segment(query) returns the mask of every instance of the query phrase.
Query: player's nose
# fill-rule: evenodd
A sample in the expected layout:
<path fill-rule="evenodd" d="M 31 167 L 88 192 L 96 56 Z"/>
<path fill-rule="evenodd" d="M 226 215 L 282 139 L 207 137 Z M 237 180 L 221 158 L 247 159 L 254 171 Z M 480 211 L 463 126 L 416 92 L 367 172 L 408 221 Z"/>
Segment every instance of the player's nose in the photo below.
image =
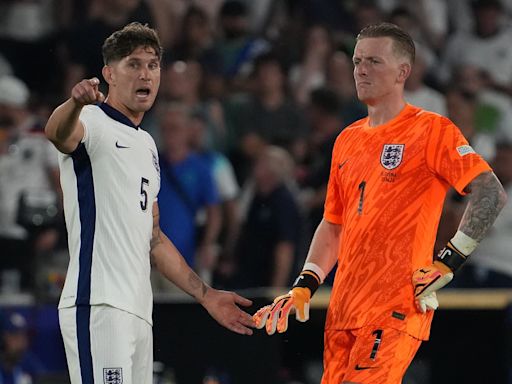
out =
<path fill-rule="evenodd" d="M 140 70 L 139 77 L 142 80 L 149 80 L 150 78 L 150 71 L 147 67 L 143 66 L 142 66 Z"/>

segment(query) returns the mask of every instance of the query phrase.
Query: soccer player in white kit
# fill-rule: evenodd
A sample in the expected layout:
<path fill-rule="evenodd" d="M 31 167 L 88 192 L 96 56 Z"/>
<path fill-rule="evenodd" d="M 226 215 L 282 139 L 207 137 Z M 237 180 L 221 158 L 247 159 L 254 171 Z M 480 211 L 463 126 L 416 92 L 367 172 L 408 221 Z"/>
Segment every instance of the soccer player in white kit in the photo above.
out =
<path fill-rule="evenodd" d="M 107 37 L 102 49 L 104 64 L 102 74 L 109 86 L 106 100 L 98 88 L 99 82 L 97 78 L 83 80 L 73 87 L 70 99 L 55 109 L 45 128 L 46 134 L 60 152 L 59 160 L 70 255 L 70 263 L 59 306 L 59 318 L 72 384 L 150 384 L 152 380 L 153 347 L 152 340 L 152 294 L 150 282 L 150 265 L 152 261 L 163 275 L 202 304 L 214 319 L 227 328 L 240 334 L 252 335 L 253 319 L 236 305 L 250 306 L 252 302 L 231 292 L 219 291 L 207 286 L 187 264 L 168 238 L 160 231 L 157 199 L 160 183 L 157 149 L 151 136 L 139 127 L 145 112 L 153 105 L 160 84 L 160 65 L 162 50 L 156 31 L 139 23 L 133 23 Z"/>

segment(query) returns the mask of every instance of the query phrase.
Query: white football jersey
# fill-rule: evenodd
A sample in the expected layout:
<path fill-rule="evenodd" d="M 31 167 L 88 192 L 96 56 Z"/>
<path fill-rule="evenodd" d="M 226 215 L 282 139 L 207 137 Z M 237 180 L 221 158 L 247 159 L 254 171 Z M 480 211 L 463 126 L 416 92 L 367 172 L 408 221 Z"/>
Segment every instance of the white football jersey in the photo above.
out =
<path fill-rule="evenodd" d="M 65 308 L 77 305 L 90 305 L 105 304 L 135 314 L 152 324 L 152 293 L 150 281 L 150 245 L 153 221 L 152 208 L 160 188 L 160 177 L 156 145 L 149 134 L 135 125 L 124 115 L 107 104 L 84 106 L 79 118 L 85 128 L 85 135 L 79 147 L 70 155 L 60 154 L 61 183 L 64 195 L 64 207 L 68 236 L 70 259 L 66 280 L 58 308 Z"/>

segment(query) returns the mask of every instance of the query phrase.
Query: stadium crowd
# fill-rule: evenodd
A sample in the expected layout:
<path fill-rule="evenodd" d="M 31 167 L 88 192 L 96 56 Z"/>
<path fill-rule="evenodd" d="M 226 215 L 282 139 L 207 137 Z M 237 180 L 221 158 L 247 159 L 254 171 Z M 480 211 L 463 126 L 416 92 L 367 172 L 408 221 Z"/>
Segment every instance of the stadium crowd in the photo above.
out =
<path fill-rule="evenodd" d="M 53 108 L 69 97 L 71 87 L 83 78 L 101 77 L 101 44 L 112 32 L 135 20 L 157 29 L 164 48 L 161 84 L 155 107 L 145 116 L 142 127 L 152 134 L 160 150 L 161 188 L 159 197 L 161 227 L 200 276 L 215 287 L 233 289 L 288 286 L 302 266 L 311 237 L 322 216 L 333 143 L 342 128 L 366 115 L 366 107 L 357 100 L 352 73 L 352 53 L 357 32 L 365 25 L 386 20 L 401 26 L 415 38 L 417 53 L 413 72 L 406 84 L 406 101 L 448 117 L 461 129 L 474 148 L 488 160 L 510 196 L 512 192 L 512 0 L 323 0 L 34 0 L 9 0 L 0 2 L 0 295 L 28 292 L 43 300 L 56 300 L 60 294 L 68 262 L 66 233 L 61 200 L 57 153 L 44 136 L 43 128 Z M 487 237 L 449 287 L 512 287 L 512 203 L 510 199 Z M 453 191 L 447 196 L 434 253 L 453 236 L 464 210 L 464 198 Z M 27 325 L 16 318 L 3 320 L 2 333 L 25 331 Z M 153 283 L 155 292 L 174 292 L 174 287 L 154 274 Z"/>
<path fill-rule="evenodd" d="M 484 0 L 427 0 L 412 2 L 396 0 L 354 1 L 280 1 L 90 0 L 47 0 L 31 1 L 11 0 L 0 3 L 0 205 L 1 293 L 29 291 L 43 297 L 57 297 L 66 273 L 67 251 L 59 185 L 57 154 L 41 132 L 52 108 L 69 96 L 71 86 L 81 79 L 101 75 L 101 43 L 111 32 L 134 20 L 148 24 L 158 31 L 164 47 L 161 88 L 156 104 L 141 125 L 153 135 L 160 149 L 162 187 L 160 193 L 161 227 L 185 256 L 190 265 L 215 286 L 229 288 L 286 287 L 303 262 L 312 232 L 321 219 L 333 143 L 342 128 L 366 115 L 366 108 L 357 100 L 352 75 L 351 57 L 357 31 L 366 25 L 387 19 L 410 32 L 417 45 L 417 58 L 413 73 L 406 83 L 406 101 L 447 116 L 457 124 L 477 151 L 493 164 L 495 172 L 510 192 L 512 188 L 512 1 Z M 512 287 L 512 208 L 509 202 L 491 233 L 472 257 L 471 263 L 451 285 L 469 287 Z M 441 247 L 454 234 L 464 207 L 464 199 L 454 192 L 447 199 L 437 243 Z M 155 290 L 165 291 L 174 289 L 155 277 Z"/>

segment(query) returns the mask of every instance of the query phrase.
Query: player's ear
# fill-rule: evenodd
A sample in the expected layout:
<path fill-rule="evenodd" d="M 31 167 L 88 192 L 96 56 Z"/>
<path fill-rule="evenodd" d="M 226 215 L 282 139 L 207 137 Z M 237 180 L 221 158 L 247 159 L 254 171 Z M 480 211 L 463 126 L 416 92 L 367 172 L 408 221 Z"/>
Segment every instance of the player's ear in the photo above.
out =
<path fill-rule="evenodd" d="M 400 64 L 399 68 L 399 72 L 398 76 L 397 81 L 401 83 L 405 83 L 411 72 L 412 68 L 411 64 L 406 62 L 404 62 Z"/>
<path fill-rule="evenodd" d="M 108 65 L 104 65 L 102 69 L 102 74 L 106 82 L 110 85 L 115 85 L 115 75 L 112 67 Z"/>

